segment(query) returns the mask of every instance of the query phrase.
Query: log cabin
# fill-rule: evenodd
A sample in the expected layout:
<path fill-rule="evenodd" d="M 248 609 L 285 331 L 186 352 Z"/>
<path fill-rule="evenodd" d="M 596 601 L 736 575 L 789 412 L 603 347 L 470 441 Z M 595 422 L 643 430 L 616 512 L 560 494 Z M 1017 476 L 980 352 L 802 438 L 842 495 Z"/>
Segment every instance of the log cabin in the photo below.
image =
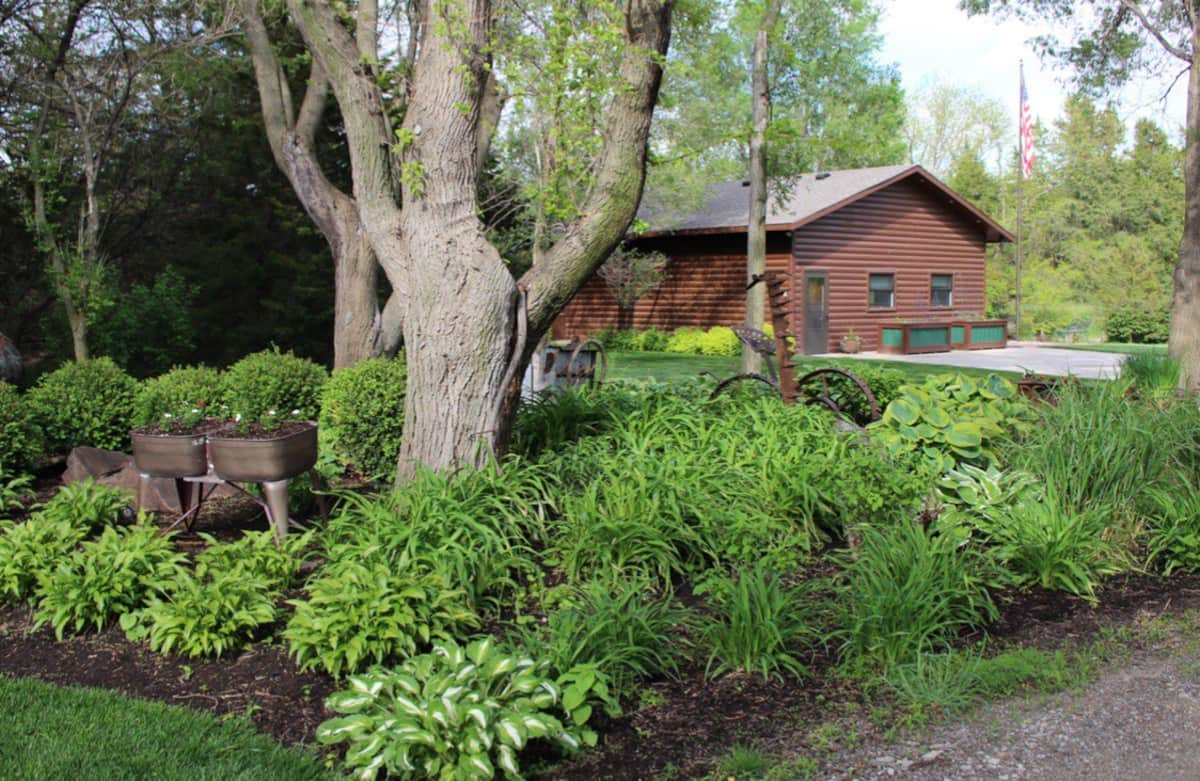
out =
<path fill-rule="evenodd" d="M 816 354 L 834 351 L 850 331 L 861 337 L 862 349 L 916 352 L 951 349 L 951 324 L 956 338 L 973 323 L 983 342 L 1003 340 L 1003 323 L 984 326 L 987 244 L 1013 241 L 1012 234 L 917 164 L 810 173 L 789 180 L 780 193 L 772 186 L 767 218 L 767 267 L 785 274 L 789 291 L 789 326 L 802 353 Z M 555 321 L 552 334 L 559 339 L 586 337 L 611 326 L 664 329 L 740 324 L 744 321 L 749 181 L 740 181 L 711 186 L 702 208 L 673 216 L 656 205 L 649 193 L 638 215 L 650 228 L 627 242 L 638 250 L 662 252 L 669 258 L 665 282 L 637 301 L 632 311 L 620 312 L 615 297 L 598 274 L 586 283 Z M 923 324 L 945 324 L 929 331 Z"/>

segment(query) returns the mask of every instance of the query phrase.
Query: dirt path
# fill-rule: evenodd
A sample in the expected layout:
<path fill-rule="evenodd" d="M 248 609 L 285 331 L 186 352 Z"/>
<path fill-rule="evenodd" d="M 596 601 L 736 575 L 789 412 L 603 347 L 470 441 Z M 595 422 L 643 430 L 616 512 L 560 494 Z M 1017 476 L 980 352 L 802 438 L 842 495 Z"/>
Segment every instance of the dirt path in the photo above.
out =
<path fill-rule="evenodd" d="M 834 760 L 841 765 L 818 776 L 833 781 L 903 778 L 915 781 L 1120 781 L 1124 780 L 1195 781 L 1200 777 L 1200 656 L 1195 649 L 1196 637 L 1183 636 L 1195 627 L 1176 626 L 1176 635 L 1154 648 L 1136 652 L 1131 659 L 1106 670 L 1084 690 L 984 706 L 966 720 L 940 725 L 924 736 L 888 746 L 874 746 Z"/>

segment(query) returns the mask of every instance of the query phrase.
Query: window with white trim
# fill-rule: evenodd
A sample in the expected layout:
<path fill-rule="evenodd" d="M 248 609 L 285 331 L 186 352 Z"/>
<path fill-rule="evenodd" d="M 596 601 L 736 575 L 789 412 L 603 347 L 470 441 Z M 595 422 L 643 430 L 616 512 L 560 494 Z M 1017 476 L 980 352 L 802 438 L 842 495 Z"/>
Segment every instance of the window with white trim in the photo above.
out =
<path fill-rule="evenodd" d="M 953 274 L 934 274 L 931 276 L 930 299 L 930 303 L 931 307 L 949 307 L 953 305 Z"/>
<path fill-rule="evenodd" d="M 894 304 L 894 292 L 895 274 L 869 274 L 869 308 L 892 308 Z"/>

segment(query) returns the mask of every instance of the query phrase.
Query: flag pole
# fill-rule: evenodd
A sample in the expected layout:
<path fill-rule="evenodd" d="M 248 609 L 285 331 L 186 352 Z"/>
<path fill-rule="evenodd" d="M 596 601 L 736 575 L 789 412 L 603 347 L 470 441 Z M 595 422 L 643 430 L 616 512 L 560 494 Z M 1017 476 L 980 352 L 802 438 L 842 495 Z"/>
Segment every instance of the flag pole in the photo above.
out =
<path fill-rule="evenodd" d="M 1023 200 L 1024 160 L 1024 146 L 1023 117 L 1025 98 L 1023 71 L 1023 58 L 1019 62 L 1019 74 L 1020 90 L 1018 116 L 1018 131 L 1017 210 L 1016 243 L 1015 276 L 1015 287 L 1014 302 L 1016 337 L 1019 341 L 1021 333 L 1022 250 Z"/>

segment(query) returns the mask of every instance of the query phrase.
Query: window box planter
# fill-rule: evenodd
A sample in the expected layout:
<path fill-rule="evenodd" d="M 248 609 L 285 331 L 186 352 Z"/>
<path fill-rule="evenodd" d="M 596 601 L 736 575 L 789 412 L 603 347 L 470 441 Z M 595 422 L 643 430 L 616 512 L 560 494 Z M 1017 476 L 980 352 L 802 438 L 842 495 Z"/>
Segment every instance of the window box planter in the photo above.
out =
<path fill-rule="evenodd" d="M 1005 347 L 1007 342 L 1007 321 L 1000 319 L 992 320 L 969 320 L 955 321 L 951 323 L 951 343 L 955 349 L 993 349 Z"/>
<path fill-rule="evenodd" d="M 879 351 L 884 353 L 899 354 L 915 354 L 944 352 L 952 350 L 951 333 L 951 323 L 926 321 L 922 322 L 905 322 L 885 323 L 880 328 Z"/>

